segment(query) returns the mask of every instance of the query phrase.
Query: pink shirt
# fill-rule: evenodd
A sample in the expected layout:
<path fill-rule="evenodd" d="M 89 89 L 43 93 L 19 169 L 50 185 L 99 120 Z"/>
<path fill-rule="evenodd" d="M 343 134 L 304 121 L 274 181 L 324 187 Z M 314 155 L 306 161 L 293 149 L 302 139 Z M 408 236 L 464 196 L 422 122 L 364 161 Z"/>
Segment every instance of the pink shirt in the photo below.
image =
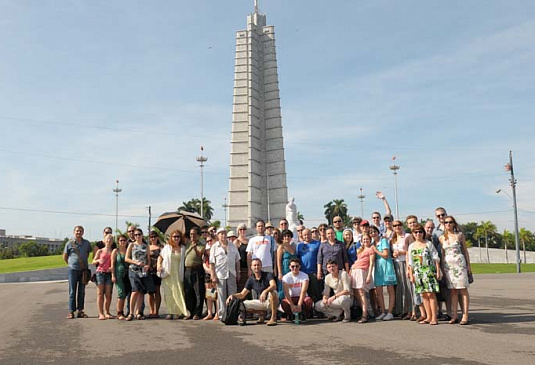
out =
<path fill-rule="evenodd" d="M 110 252 L 105 249 L 101 249 L 100 252 L 99 259 L 104 260 L 104 262 L 100 264 L 99 265 L 96 271 L 99 272 L 104 273 L 108 272 L 111 266 L 111 252 Z"/>
<path fill-rule="evenodd" d="M 373 251 L 372 247 L 368 247 L 370 248 L 366 248 L 361 252 L 357 254 L 357 260 L 355 264 L 357 269 L 368 270 L 370 266 L 370 261 L 371 257 L 375 255 L 374 251 Z"/>

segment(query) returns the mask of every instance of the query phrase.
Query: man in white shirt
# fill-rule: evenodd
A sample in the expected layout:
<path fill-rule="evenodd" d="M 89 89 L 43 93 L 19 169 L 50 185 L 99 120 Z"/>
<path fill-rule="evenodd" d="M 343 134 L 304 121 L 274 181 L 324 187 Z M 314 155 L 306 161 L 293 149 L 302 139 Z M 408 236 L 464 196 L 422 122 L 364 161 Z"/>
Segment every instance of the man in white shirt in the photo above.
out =
<path fill-rule="evenodd" d="M 292 314 L 297 315 L 301 315 L 302 321 L 312 317 L 313 300 L 307 295 L 307 291 L 309 282 L 309 278 L 307 274 L 300 271 L 300 263 L 299 259 L 292 259 L 289 266 L 291 271 L 285 275 L 282 280 L 283 288 L 285 299 L 282 300 L 281 306 L 286 315 L 286 318 L 290 318 Z M 304 308 L 304 317 L 302 314 Z"/>
<path fill-rule="evenodd" d="M 257 236 L 250 239 L 246 248 L 249 276 L 252 274 L 251 267 L 251 263 L 254 258 L 260 259 L 263 264 L 261 271 L 273 273 L 273 253 L 275 249 L 275 245 L 273 237 L 265 234 L 265 222 L 262 220 L 257 220 L 256 226 Z"/>
<path fill-rule="evenodd" d="M 316 309 L 317 310 L 329 316 L 334 316 L 334 321 L 341 321 L 344 323 L 350 322 L 350 308 L 352 303 L 350 279 L 345 270 L 339 270 L 337 262 L 334 260 L 329 260 L 327 264 L 327 269 L 329 273 L 325 278 L 325 285 L 323 295 L 323 299 L 315 303 Z M 330 296 L 331 288 L 334 292 L 334 295 Z"/>
<path fill-rule="evenodd" d="M 228 244 L 227 236 L 227 232 L 224 228 L 220 228 L 217 232 L 218 241 L 210 249 L 210 255 L 209 259 L 212 283 L 216 284 L 218 305 L 219 305 L 219 318 L 222 318 L 226 310 L 226 300 L 229 294 L 237 292 L 237 279 L 240 269 L 240 256 L 238 250 L 234 244 Z"/>

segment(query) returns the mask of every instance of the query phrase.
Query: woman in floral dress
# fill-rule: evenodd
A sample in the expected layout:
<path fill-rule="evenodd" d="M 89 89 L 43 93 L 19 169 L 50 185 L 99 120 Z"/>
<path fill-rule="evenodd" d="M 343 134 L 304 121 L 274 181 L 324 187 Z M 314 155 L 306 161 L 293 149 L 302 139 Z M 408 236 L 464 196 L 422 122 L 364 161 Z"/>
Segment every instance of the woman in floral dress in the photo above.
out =
<path fill-rule="evenodd" d="M 465 326 L 469 322 L 468 318 L 469 300 L 468 288 L 469 284 L 468 276 L 471 271 L 469 255 L 467 249 L 464 235 L 459 230 L 458 225 L 453 216 L 447 216 L 445 219 L 445 230 L 443 235 L 439 238 L 442 249 L 442 256 L 444 259 L 444 274 L 447 281 L 448 288 L 451 292 L 452 309 L 453 315 L 450 324 L 457 323 L 458 292 L 460 292 L 462 299 L 462 318 L 460 324 Z"/>
<path fill-rule="evenodd" d="M 408 247 L 408 267 L 410 280 L 415 286 L 415 292 L 422 295 L 424 307 L 425 307 L 426 317 L 418 323 L 425 324 L 437 325 L 437 303 L 436 294 L 439 290 L 438 280 L 441 278 L 440 263 L 438 252 L 432 243 L 425 239 L 425 232 L 424 227 L 420 224 L 413 225 L 412 231 L 415 241 Z"/>

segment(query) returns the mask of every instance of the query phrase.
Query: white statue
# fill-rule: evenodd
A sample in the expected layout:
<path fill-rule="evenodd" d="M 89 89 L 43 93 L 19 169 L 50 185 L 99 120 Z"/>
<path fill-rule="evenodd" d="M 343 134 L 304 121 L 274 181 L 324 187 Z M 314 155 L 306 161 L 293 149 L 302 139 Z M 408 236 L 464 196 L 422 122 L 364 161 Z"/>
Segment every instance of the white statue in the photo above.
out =
<path fill-rule="evenodd" d="M 288 229 L 293 232 L 294 241 L 296 242 L 298 241 L 297 230 L 297 226 L 301 224 L 300 223 L 298 219 L 297 209 L 292 196 L 286 206 L 286 219 L 288 222 Z"/>

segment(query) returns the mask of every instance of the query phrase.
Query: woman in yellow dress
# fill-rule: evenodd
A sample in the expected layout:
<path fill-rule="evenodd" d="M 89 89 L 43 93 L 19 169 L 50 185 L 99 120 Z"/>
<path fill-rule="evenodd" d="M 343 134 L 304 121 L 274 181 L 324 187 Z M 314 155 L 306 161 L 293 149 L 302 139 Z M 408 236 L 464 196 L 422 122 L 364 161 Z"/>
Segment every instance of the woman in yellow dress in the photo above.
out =
<path fill-rule="evenodd" d="M 186 308 L 183 281 L 184 278 L 185 242 L 183 234 L 180 230 L 175 230 L 170 235 L 166 245 L 162 250 L 158 259 L 157 268 L 158 275 L 162 278 L 161 289 L 162 287 L 164 299 L 168 313 L 166 319 L 174 319 L 189 318 L 190 314 Z"/>

